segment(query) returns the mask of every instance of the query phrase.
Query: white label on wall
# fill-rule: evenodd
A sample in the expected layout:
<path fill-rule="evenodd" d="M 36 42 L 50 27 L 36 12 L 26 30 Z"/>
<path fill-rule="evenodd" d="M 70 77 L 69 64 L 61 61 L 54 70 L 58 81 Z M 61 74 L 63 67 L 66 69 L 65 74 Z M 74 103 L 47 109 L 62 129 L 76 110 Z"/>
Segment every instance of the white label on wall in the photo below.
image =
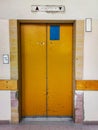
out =
<path fill-rule="evenodd" d="M 90 18 L 86 18 L 86 26 L 85 24 L 86 28 L 86 32 L 91 32 L 92 30 L 92 19 Z"/>
<path fill-rule="evenodd" d="M 7 54 L 3 54 L 3 64 L 9 64 L 9 55 Z"/>

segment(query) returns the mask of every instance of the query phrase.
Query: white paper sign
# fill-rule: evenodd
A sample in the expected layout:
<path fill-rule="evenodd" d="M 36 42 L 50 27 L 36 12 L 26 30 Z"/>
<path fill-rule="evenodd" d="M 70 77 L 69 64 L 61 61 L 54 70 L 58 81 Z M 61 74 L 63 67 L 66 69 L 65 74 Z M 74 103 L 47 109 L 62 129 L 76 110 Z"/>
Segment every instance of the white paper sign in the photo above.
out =
<path fill-rule="evenodd" d="M 9 64 L 9 55 L 7 54 L 3 54 L 3 64 Z"/>

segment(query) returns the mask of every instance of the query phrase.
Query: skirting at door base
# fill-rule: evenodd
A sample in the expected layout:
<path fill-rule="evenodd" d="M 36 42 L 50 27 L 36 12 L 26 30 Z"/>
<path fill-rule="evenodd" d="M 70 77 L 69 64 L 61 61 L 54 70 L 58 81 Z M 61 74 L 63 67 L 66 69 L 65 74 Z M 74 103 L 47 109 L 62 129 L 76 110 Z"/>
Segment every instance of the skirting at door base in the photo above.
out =
<path fill-rule="evenodd" d="M 10 124 L 10 121 L 8 120 L 0 120 L 0 125 Z"/>

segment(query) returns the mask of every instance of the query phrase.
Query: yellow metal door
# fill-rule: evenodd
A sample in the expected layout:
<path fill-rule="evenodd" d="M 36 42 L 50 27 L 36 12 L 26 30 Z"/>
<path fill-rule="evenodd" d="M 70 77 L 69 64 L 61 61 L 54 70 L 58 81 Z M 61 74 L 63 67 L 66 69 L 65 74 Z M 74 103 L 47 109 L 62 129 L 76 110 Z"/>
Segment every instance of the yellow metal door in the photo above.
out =
<path fill-rule="evenodd" d="M 57 25 L 59 28 L 60 33 L 59 35 L 59 39 L 55 40 L 56 39 L 51 40 L 50 37 L 50 31 L 51 33 L 50 27 L 52 27 L 52 25 L 48 25 L 48 41 L 47 39 L 48 47 L 47 53 L 48 58 L 46 59 L 48 59 L 47 64 L 48 62 L 48 73 L 47 71 L 48 77 L 48 116 L 72 116 L 72 24 L 59 24 L 61 25 Z M 54 26 L 55 28 L 55 25 L 53 25 Z"/>
<path fill-rule="evenodd" d="M 51 40 L 50 36 L 51 30 L 50 31 L 51 25 L 49 24 L 22 24 L 21 27 L 21 46 L 22 66 L 22 116 L 72 116 L 72 24 L 60 24 L 58 25 L 60 30 L 59 38 L 56 40 Z"/>
<path fill-rule="evenodd" d="M 21 48 L 22 66 L 22 116 L 45 116 L 46 114 L 46 43 L 45 45 L 46 39 L 46 26 L 43 24 L 21 24 Z"/>

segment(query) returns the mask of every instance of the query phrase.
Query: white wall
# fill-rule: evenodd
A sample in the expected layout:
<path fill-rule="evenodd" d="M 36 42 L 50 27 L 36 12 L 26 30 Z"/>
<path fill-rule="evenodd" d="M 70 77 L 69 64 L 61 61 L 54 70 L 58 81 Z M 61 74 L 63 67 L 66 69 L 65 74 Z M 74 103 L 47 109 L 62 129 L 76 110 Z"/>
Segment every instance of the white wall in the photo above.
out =
<path fill-rule="evenodd" d="M 98 80 L 98 20 L 94 20 L 93 18 L 92 25 L 92 32 L 85 32 L 84 50 L 84 62 L 83 77 L 84 80 Z M 98 91 L 84 91 L 84 121 L 98 121 Z"/>
<path fill-rule="evenodd" d="M 9 44 L 9 20 L 0 20 L 0 79 L 10 79 L 10 64 L 3 64 L 3 54 L 9 54 L 10 53 Z"/>
<path fill-rule="evenodd" d="M 98 80 L 98 20 L 93 20 L 92 23 L 92 32 L 85 32 L 85 36 L 84 47 L 84 66 L 83 75 L 83 79 L 87 79 L 91 80 L 89 79 L 94 80 Z"/>
<path fill-rule="evenodd" d="M 98 79 L 98 44 L 98 21 L 98 0 L 1 0 L 0 3 L 0 19 L 66 19 L 84 19 L 90 17 L 97 20 L 93 20 L 93 31 L 90 33 L 86 33 L 85 31 L 84 53 L 84 62 L 83 79 Z M 0 20 L 0 79 L 10 79 L 10 64 L 8 65 L 3 65 L 2 58 L 2 54 L 6 54 L 5 53 L 9 54 L 9 25 L 8 20 Z M 86 91 L 88 92 L 84 92 L 84 108 L 85 116 L 84 120 L 97 120 L 98 122 L 98 111 L 97 113 L 98 107 L 98 92 L 92 92 Z M 11 116 L 10 113 L 10 109 L 11 111 L 10 104 L 10 92 L 8 91 L 0 91 L 0 120 L 5 120 L 9 119 L 9 121 Z M 37 13 L 32 13 L 31 10 L 31 5 L 36 5 L 34 4 L 43 5 L 65 5 L 66 11 L 63 13 L 47 13 L 43 12 Z M 92 106 L 91 104 L 91 100 L 93 104 Z"/>
<path fill-rule="evenodd" d="M 0 20 L 0 80 L 3 79 L 10 79 L 10 64 L 3 64 L 3 54 L 8 54 L 10 53 L 9 44 L 9 20 Z M 11 102 L 10 95 L 10 91 L 0 91 L 0 120 L 11 120 Z"/>
<path fill-rule="evenodd" d="M 10 99 L 11 101 L 10 96 L 10 91 L 0 91 L 0 120 L 11 120 L 11 104 Z"/>
<path fill-rule="evenodd" d="M 97 8 L 98 10 L 97 4 L 98 6 L 98 0 L 1 0 L 0 3 L 0 19 L 83 19 L 87 17 L 96 18 L 98 19 L 98 13 Z M 49 13 L 32 13 L 31 10 L 31 5 L 37 5 L 35 4 L 40 5 L 64 5 L 66 9 L 67 10 L 63 13 L 62 14 L 60 13 L 53 14 Z"/>
<path fill-rule="evenodd" d="M 96 91 L 85 91 L 84 94 L 84 121 L 98 121 L 98 92 Z"/>

